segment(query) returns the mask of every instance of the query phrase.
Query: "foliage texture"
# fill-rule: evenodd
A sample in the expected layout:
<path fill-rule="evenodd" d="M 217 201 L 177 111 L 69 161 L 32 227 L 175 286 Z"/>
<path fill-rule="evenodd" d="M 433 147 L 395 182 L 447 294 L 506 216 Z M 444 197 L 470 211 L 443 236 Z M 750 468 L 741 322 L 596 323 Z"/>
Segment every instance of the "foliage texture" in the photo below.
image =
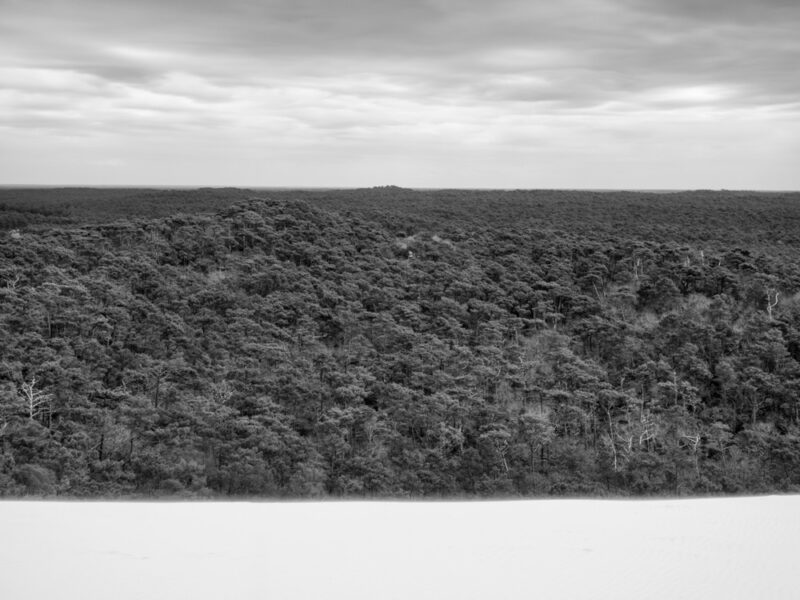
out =
<path fill-rule="evenodd" d="M 746 493 L 800 490 L 800 236 L 800 195 L 703 192 L 672 194 L 565 192 L 415 191 L 391 187 L 349 191 L 179 190 L 3 190 L 0 199 L 0 495 L 221 497 L 647 495 Z"/>

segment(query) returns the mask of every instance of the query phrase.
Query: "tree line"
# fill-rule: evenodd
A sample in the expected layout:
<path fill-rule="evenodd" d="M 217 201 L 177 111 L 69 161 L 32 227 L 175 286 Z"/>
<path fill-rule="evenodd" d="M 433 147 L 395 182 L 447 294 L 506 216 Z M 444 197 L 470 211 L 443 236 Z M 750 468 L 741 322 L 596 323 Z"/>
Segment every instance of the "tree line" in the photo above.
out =
<path fill-rule="evenodd" d="M 36 207 L 30 220 L 0 235 L 0 493 L 78 496 L 408 496 L 673 495 L 796 491 L 800 485 L 800 273 L 797 266 L 797 195 L 706 192 L 658 195 L 637 193 L 421 191 L 387 188 L 343 191 L 185 190 L 72 191 L 69 203 L 54 190 L 29 190 L 26 199 L 0 198 L 7 212 Z"/>

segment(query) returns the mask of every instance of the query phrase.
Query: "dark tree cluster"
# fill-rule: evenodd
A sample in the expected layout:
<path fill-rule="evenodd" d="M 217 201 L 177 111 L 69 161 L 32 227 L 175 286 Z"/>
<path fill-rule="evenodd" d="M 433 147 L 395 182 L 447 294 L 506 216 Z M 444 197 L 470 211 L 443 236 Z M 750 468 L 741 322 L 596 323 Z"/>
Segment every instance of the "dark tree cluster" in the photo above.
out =
<path fill-rule="evenodd" d="M 0 194 L 0 229 L 0 495 L 225 497 L 646 495 L 727 494 L 800 491 L 800 195 L 703 192 L 672 194 L 561 192 L 416 191 L 387 187 L 351 191 L 153 190 L 4 190 Z"/>

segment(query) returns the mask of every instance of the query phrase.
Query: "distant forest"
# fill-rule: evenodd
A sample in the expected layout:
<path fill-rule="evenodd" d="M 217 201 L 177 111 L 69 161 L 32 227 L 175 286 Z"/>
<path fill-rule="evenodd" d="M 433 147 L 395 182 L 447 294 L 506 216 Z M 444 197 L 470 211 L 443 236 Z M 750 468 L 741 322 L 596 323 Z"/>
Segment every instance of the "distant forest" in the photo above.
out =
<path fill-rule="evenodd" d="M 549 191 L 417 191 L 391 187 L 355 190 L 280 191 L 231 189 L 0 189 L 0 495 L 87 497 L 488 497 L 689 495 L 800 492 L 800 194 L 704 191 L 673 193 Z"/>

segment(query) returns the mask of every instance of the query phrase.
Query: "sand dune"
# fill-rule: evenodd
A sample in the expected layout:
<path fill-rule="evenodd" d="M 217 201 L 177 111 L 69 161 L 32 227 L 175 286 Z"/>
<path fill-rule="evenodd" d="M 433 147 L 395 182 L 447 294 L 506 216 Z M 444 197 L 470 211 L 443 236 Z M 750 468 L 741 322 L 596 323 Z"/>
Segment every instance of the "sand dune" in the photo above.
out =
<path fill-rule="evenodd" d="M 463 503 L 383 502 L 277 503 L 114 503 L 6 502 L 0 504 L 0 597 L 11 599 L 121 600 L 286 599 L 496 599 L 711 599 L 800 599 L 800 496 L 754 498 L 632 501 L 563 500 Z"/>

